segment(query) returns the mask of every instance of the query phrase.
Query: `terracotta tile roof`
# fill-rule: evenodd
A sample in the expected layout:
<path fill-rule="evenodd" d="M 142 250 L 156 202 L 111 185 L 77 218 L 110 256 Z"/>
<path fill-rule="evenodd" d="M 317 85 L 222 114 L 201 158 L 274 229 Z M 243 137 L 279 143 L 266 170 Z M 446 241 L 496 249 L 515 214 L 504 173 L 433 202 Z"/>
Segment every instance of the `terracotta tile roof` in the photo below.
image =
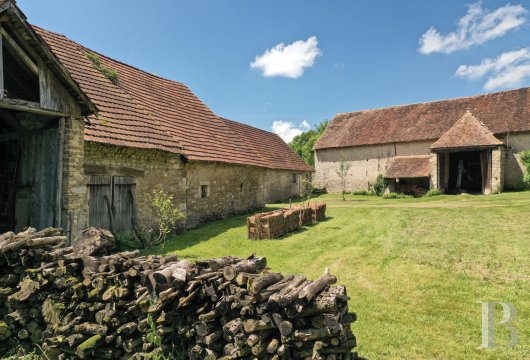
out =
<path fill-rule="evenodd" d="M 263 167 L 275 169 L 289 169 L 301 171 L 313 171 L 313 169 L 308 165 L 276 134 L 269 132 L 247 125 L 227 119 L 222 119 L 229 128 L 240 138 L 244 141 L 246 146 L 250 149 Z"/>
<path fill-rule="evenodd" d="M 440 149 L 463 148 L 486 146 L 496 146 L 504 144 L 499 140 L 488 130 L 486 126 L 482 123 L 468 110 L 441 138 L 431 145 L 431 149 Z"/>
<path fill-rule="evenodd" d="M 121 146 L 162 150 L 183 154 L 191 160 L 220 162 L 269 167 L 271 163 L 256 157 L 254 150 L 249 149 L 247 143 L 237 135 L 227 123 L 217 116 L 182 83 L 161 78 L 97 53 L 101 65 L 118 73 L 118 80 L 115 84 L 102 74 L 88 58 L 87 54 L 94 52 L 59 34 L 35 27 L 38 33 L 51 48 L 81 87 L 99 109 L 99 114 L 89 118 L 91 124 L 85 128 L 85 140 Z M 299 164 L 293 162 L 294 167 Z"/>
<path fill-rule="evenodd" d="M 468 109 L 481 120 L 493 134 L 500 134 L 508 131 L 515 132 L 530 131 L 530 92 L 529 87 L 515 90 L 494 93 L 470 97 L 400 106 L 341 114 L 335 117 L 315 145 L 315 149 L 343 147 L 426 140 L 434 140 L 440 138 Z"/>
<path fill-rule="evenodd" d="M 429 177 L 430 171 L 430 167 L 429 163 L 430 155 L 420 155 L 416 156 L 395 156 L 386 171 L 385 178 L 408 178 Z"/>

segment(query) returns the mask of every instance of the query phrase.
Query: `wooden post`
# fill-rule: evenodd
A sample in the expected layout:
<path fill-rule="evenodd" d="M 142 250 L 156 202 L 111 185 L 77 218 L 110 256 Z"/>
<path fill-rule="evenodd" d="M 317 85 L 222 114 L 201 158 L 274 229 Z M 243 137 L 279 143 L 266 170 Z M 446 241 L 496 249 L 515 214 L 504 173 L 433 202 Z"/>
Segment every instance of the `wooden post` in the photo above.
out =
<path fill-rule="evenodd" d="M 56 188 L 55 227 L 61 228 L 62 216 L 62 211 L 63 179 L 64 170 L 63 165 L 64 146 L 65 130 L 65 118 L 61 117 L 58 122 L 58 154 L 57 167 L 58 171 L 56 184 Z M 74 121 L 71 118 L 70 121 Z"/>

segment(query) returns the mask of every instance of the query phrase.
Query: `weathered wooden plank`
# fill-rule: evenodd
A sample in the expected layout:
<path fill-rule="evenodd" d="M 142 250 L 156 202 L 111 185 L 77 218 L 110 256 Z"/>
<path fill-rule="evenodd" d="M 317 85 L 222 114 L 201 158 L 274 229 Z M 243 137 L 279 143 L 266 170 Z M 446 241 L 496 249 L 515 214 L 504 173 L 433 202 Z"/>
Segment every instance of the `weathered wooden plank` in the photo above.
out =
<path fill-rule="evenodd" d="M 10 109 L 32 113 L 45 115 L 52 116 L 67 117 L 71 116 L 71 114 L 59 111 L 41 108 L 39 103 L 17 99 L 11 99 L 5 98 L 0 100 L 0 108 Z"/>
<path fill-rule="evenodd" d="M 90 175 L 110 175 L 123 176 L 136 177 L 136 178 L 145 176 L 144 170 L 127 167 L 122 167 L 120 166 L 116 167 L 112 166 L 96 165 L 84 164 L 84 170 L 85 174 Z"/>

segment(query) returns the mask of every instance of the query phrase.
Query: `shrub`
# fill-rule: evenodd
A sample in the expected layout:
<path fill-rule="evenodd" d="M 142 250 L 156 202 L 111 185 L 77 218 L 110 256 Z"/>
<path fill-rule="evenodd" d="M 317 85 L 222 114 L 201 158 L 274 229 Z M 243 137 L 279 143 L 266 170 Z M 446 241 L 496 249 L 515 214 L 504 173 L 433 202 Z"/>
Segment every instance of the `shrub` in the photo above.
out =
<path fill-rule="evenodd" d="M 118 251 L 124 251 L 136 248 L 140 248 L 145 249 L 154 246 L 163 245 L 169 236 L 176 233 L 179 229 L 182 221 L 185 217 L 184 213 L 174 204 L 173 195 L 168 194 L 163 190 L 155 190 L 148 196 L 157 221 L 156 225 L 151 227 L 135 227 L 134 233 L 117 235 Z"/>
<path fill-rule="evenodd" d="M 382 195 L 383 199 L 402 199 L 413 198 L 413 196 L 411 195 L 407 195 L 399 193 L 388 193 Z"/>
<path fill-rule="evenodd" d="M 373 185 L 373 190 L 376 195 L 379 196 L 383 195 L 385 190 L 388 186 L 389 184 L 389 180 L 384 178 L 383 174 L 379 174 L 376 179 L 376 181 Z"/>
<path fill-rule="evenodd" d="M 530 187 L 530 150 L 528 150 L 521 153 L 521 160 L 526 170 L 524 175 L 523 176 L 522 182 L 525 184 L 527 189 Z"/>
<path fill-rule="evenodd" d="M 442 194 L 440 190 L 438 189 L 433 189 L 429 190 L 427 193 L 426 192 L 424 196 L 427 197 L 438 196 Z"/>
<path fill-rule="evenodd" d="M 156 241 L 159 244 L 164 242 L 168 236 L 176 231 L 179 225 L 180 221 L 184 219 L 184 213 L 173 203 L 173 195 L 168 194 L 163 190 L 154 190 L 149 197 L 152 207 L 158 220 L 158 231 L 159 235 Z"/>
<path fill-rule="evenodd" d="M 363 189 L 364 190 L 358 190 L 352 191 L 352 194 L 355 195 L 359 195 L 372 196 L 376 194 L 372 191 Z"/>

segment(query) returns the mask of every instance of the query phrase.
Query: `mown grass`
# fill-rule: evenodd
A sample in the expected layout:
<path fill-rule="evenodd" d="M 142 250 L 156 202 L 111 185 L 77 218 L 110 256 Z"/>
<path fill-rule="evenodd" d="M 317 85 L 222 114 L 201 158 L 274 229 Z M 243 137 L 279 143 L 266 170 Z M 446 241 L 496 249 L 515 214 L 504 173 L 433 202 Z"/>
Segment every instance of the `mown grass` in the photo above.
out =
<path fill-rule="evenodd" d="M 245 215 L 215 222 L 187 232 L 171 240 L 157 252 L 178 254 L 181 258 L 198 259 L 229 255 L 247 256 L 254 252 L 267 257 L 269 265 L 276 271 L 287 273 L 301 273 L 316 279 L 328 265 L 338 277 L 339 283 L 347 285 L 350 309 L 358 313 L 358 320 L 352 327 L 357 337 L 359 354 L 369 359 L 530 359 L 530 192 L 484 196 L 439 196 L 417 199 L 383 199 L 371 196 L 347 196 L 347 201 L 341 201 L 339 196 L 323 195 L 317 199 L 328 203 L 327 220 L 277 240 L 253 241 L 246 239 Z M 512 349 L 505 349 L 509 336 L 508 330 L 498 328 L 497 339 L 498 347 L 493 350 L 480 350 L 481 338 L 481 306 L 477 301 L 512 301 L 519 312 L 513 324 L 519 332 L 519 344 Z M 282 204 L 268 206 L 274 209 Z"/>

